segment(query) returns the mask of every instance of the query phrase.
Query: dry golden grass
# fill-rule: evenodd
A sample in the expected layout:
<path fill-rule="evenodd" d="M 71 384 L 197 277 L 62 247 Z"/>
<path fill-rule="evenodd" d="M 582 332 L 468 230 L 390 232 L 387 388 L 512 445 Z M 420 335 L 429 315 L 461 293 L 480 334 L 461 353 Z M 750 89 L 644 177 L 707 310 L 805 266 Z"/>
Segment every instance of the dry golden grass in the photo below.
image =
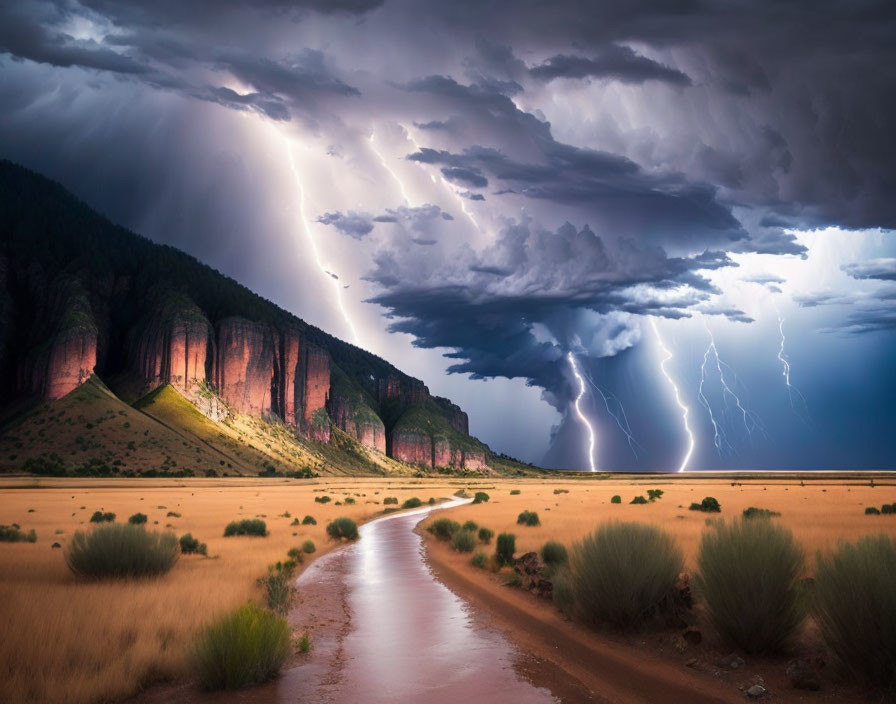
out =
<path fill-rule="evenodd" d="M 451 518 L 460 522 L 472 520 L 499 533 L 510 532 L 516 534 L 517 554 L 538 550 L 547 540 L 558 540 L 569 546 L 606 520 L 640 521 L 659 525 L 673 535 L 684 551 L 689 569 L 693 568 L 701 534 L 706 527 L 706 518 L 739 516 L 749 506 L 765 508 L 782 513 L 775 521 L 790 528 L 806 552 L 808 571 L 814 569 L 816 550 L 832 548 L 840 539 L 853 540 L 862 536 L 884 532 L 896 536 L 896 516 L 865 516 L 863 508 L 896 501 L 896 482 L 870 487 L 868 479 L 842 480 L 809 477 L 801 487 L 800 480 L 738 479 L 734 487 L 731 479 L 660 478 L 653 479 L 537 481 L 515 480 L 495 480 L 488 503 L 464 506 L 450 511 Z M 722 514 L 708 514 L 687 509 L 692 502 L 699 502 L 706 496 L 714 496 L 722 505 Z M 628 504 L 635 495 L 646 495 L 650 488 L 663 489 L 664 497 L 646 506 Z M 517 515 L 524 510 L 537 511 L 541 524 L 537 527 L 516 525 Z M 610 498 L 616 494 L 621 496 L 622 504 L 610 504 Z M 510 489 L 520 489 L 520 495 L 510 495 Z M 570 493 L 554 494 L 555 489 L 565 489 Z"/>
<path fill-rule="evenodd" d="M 323 480 L 304 482 L 254 479 L 136 480 L 38 480 L 6 478 L 1 483 L 0 523 L 19 523 L 25 530 L 36 529 L 38 542 L 0 545 L 0 702 L 47 702 L 76 704 L 123 699 L 154 680 L 184 676 L 187 651 L 195 631 L 222 612 L 261 596 L 255 581 L 265 573 L 267 565 L 286 558 L 287 550 L 311 538 L 319 548 L 314 558 L 336 545 L 325 534 L 326 523 L 338 516 L 349 516 L 360 522 L 381 512 L 383 496 L 396 495 L 400 502 L 409 497 L 449 496 L 455 489 L 444 482 L 413 483 L 381 479 Z M 98 509 L 115 512 L 118 522 L 139 511 L 149 515 L 148 529 L 171 529 L 179 536 L 189 531 L 208 546 L 209 560 L 200 556 L 183 556 L 169 574 L 154 580 L 81 582 L 69 572 L 60 549 L 50 549 L 55 540 L 64 546 L 76 530 L 89 528 L 89 516 Z M 270 535 L 264 538 L 222 536 L 228 521 L 264 515 Z M 307 513 L 315 517 L 318 525 L 291 526 L 292 518 L 302 519 Z M 356 505 L 333 505 L 347 495 L 355 497 Z M 327 505 L 313 501 L 324 492 L 333 498 Z M 10 488 L 28 482 L 46 488 Z M 182 518 L 167 517 L 168 510 L 180 513 Z"/>

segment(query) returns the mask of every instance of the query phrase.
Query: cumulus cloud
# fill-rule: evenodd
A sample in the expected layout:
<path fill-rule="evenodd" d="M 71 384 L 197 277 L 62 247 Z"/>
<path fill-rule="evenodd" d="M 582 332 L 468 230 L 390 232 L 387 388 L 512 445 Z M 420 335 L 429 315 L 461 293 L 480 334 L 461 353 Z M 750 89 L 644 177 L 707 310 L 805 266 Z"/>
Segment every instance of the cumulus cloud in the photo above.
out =
<path fill-rule="evenodd" d="M 877 258 L 871 260 L 843 265 L 841 269 L 850 276 L 857 279 L 875 279 L 889 281 L 896 281 L 896 258 Z"/>

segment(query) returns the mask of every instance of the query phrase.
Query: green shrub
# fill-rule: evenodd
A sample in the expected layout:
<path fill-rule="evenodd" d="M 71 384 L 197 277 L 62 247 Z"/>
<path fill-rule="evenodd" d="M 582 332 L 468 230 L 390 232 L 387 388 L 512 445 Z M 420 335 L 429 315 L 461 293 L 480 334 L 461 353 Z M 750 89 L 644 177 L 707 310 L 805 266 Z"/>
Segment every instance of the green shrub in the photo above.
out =
<path fill-rule="evenodd" d="M 490 501 L 490 496 L 484 492 L 476 492 L 474 495 L 473 504 L 478 504 Z"/>
<path fill-rule="evenodd" d="M 457 531 L 461 528 L 459 523 L 448 518 L 438 518 L 427 529 L 440 540 L 450 540 Z"/>
<path fill-rule="evenodd" d="M 331 501 L 331 497 L 327 495 L 323 495 L 321 496 L 315 497 L 314 501 L 323 504 L 327 503 Z"/>
<path fill-rule="evenodd" d="M 705 497 L 701 503 L 692 503 L 689 508 L 689 510 L 693 510 L 707 512 L 721 512 L 721 507 L 718 501 L 713 497 Z"/>
<path fill-rule="evenodd" d="M 181 536 L 179 541 L 180 549 L 182 554 L 196 554 L 207 555 L 207 547 L 205 543 L 200 543 L 200 540 L 194 538 L 190 532 Z"/>
<path fill-rule="evenodd" d="M 317 523 L 316 519 L 314 517 L 310 515 L 306 515 L 302 520 L 302 525 L 316 525 Z"/>
<path fill-rule="evenodd" d="M 197 638 L 191 658 L 200 686 L 207 690 L 236 689 L 263 682 L 272 678 L 278 673 L 290 652 L 290 628 L 285 620 L 250 603 L 218 619 L 202 631 Z"/>
<path fill-rule="evenodd" d="M 230 522 L 226 527 L 224 533 L 224 537 L 239 536 L 246 535 L 266 537 L 267 535 L 266 522 L 260 519 L 241 519 L 243 520 Z"/>
<path fill-rule="evenodd" d="M 99 525 L 89 532 L 76 531 L 65 552 L 65 559 L 72 572 L 81 577 L 90 578 L 123 577 L 147 577 L 160 575 L 169 571 L 176 562 L 180 552 L 177 538 L 169 533 L 147 532 L 143 527 L 130 524 Z"/>
<path fill-rule="evenodd" d="M 36 533 L 33 529 L 26 533 L 20 530 L 18 525 L 14 524 L 13 526 L 0 525 L 0 542 L 28 542 L 32 543 L 36 542 Z"/>
<path fill-rule="evenodd" d="M 116 515 L 115 513 L 109 512 L 95 511 L 89 520 L 93 523 L 114 522 Z"/>
<path fill-rule="evenodd" d="M 527 510 L 520 513 L 517 519 L 517 525 L 536 526 L 540 525 L 540 521 L 537 512 Z"/>
<path fill-rule="evenodd" d="M 647 499 L 643 495 L 638 495 L 633 498 L 630 503 L 631 504 L 643 505 L 648 503 Z"/>
<path fill-rule="evenodd" d="M 258 580 L 259 585 L 263 588 L 267 607 L 272 611 L 279 614 L 286 614 L 293 591 L 291 580 L 297 563 L 290 560 L 285 562 L 278 562 L 274 565 L 269 566 L 267 575 Z"/>
<path fill-rule="evenodd" d="M 570 490 L 557 488 L 553 490 L 553 495 L 568 494 Z"/>
<path fill-rule="evenodd" d="M 555 568 L 563 565 L 567 565 L 569 560 L 567 549 L 562 543 L 555 541 L 548 541 L 541 547 L 540 555 L 543 563 L 551 568 Z"/>
<path fill-rule="evenodd" d="M 896 554 L 896 540 L 886 535 L 864 537 L 855 543 L 843 543 L 830 555 L 819 555 L 815 577 L 814 602 L 816 619 L 827 644 L 854 676 L 865 681 L 887 687 L 896 687 Z"/>
<path fill-rule="evenodd" d="M 402 504 L 402 509 L 409 509 L 416 508 L 422 505 L 422 501 L 416 497 L 412 497 L 405 500 Z"/>
<path fill-rule="evenodd" d="M 476 538 L 473 531 L 465 530 L 460 530 L 453 535 L 451 543 L 454 550 L 461 552 L 471 552 L 475 549 L 476 543 Z"/>
<path fill-rule="evenodd" d="M 502 533 L 498 535 L 496 543 L 496 551 L 495 555 L 499 565 L 509 565 L 513 564 L 515 551 L 515 534 Z"/>
<path fill-rule="evenodd" d="M 357 540 L 359 536 L 358 529 L 355 521 L 347 517 L 340 517 L 328 524 L 326 528 L 327 534 L 332 538 L 338 540 L 342 539 L 353 540 Z"/>
<path fill-rule="evenodd" d="M 309 633 L 306 630 L 297 642 L 297 647 L 300 653 L 307 654 L 310 650 L 311 646 Z"/>
<path fill-rule="evenodd" d="M 739 519 L 726 524 L 722 521 L 703 533 L 699 551 L 696 585 L 706 604 L 709 617 L 719 633 L 730 643 L 750 653 L 779 653 L 791 643 L 803 619 L 803 612 L 799 605 L 798 581 L 802 573 L 803 554 L 789 529 L 767 520 L 749 520 Z"/>
<path fill-rule="evenodd" d="M 572 585 L 571 573 L 567 566 L 560 569 L 552 575 L 551 579 L 552 583 L 552 600 L 559 610 L 568 617 L 572 618 L 575 613 L 575 596 Z"/>
<path fill-rule="evenodd" d="M 614 495 L 610 500 L 612 504 L 621 504 L 621 496 L 619 495 Z"/>
<path fill-rule="evenodd" d="M 346 497 L 344 500 L 344 504 L 348 505 L 352 505 L 356 503 L 355 499 L 352 497 Z"/>
<path fill-rule="evenodd" d="M 632 628 L 660 615 L 668 603 L 678 576 L 684 565 L 682 552 L 670 536 L 655 525 L 628 523 L 604 523 L 573 547 L 570 556 L 569 587 L 576 612 L 590 624 L 607 623 L 620 628 Z"/>
<path fill-rule="evenodd" d="M 880 513 L 883 514 L 892 514 L 896 513 L 896 504 L 884 504 L 881 506 Z"/>
<path fill-rule="evenodd" d="M 479 527 L 477 523 L 471 520 L 467 520 L 462 526 L 462 530 L 474 532 L 475 533 Z"/>
<path fill-rule="evenodd" d="M 513 489 L 509 491 L 510 495 L 519 495 L 521 494 L 521 490 L 519 489 Z"/>
<path fill-rule="evenodd" d="M 168 511 L 167 516 L 168 517 L 180 518 L 181 514 L 177 512 L 173 511 Z"/>
<path fill-rule="evenodd" d="M 134 514 L 128 518 L 128 523 L 135 525 L 139 525 L 147 523 L 148 518 L 146 514 L 140 513 L 139 512 Z"/>
<path fill-rule="evenodd" d="M 664 491 L 660 489 L 648 489 L 647 492 L 648 496 L 648 500 L 651 502 L 662 498 Z"/>
<path fill-rule="evenodd" d="M 865 515 L 880 515 L 880 510 L 875 507 L 866 507 L 865 510 Z"/>
<path fill-rule="evenodd" d="M 768 509 L 753 507 L 749 507 L 743 511 L 743 517 L 747 519 L 756 518 L 768 518 L 780 516 L 781 514 Z"/>
<path fill-rule="evenodd" d="M 307 554 L 312 554 L 316 551 L 316 547 L 313 541 L 309 539 L 304 542 L 302 546 L 302 551 Z"/>
<path fill-rule="evenodd" d="M 482 543 L 487 544 L 491 541 L 494 536 L 494 532 L 490 529 L 483 527 L 478 530 L 478 538 Z"/>
<path fill-rule="evenodd" d="M 428 501 L 426 502 L 431 506 L 436 504 L 436 499 L 433 497 L 429 497 Z"/>
<path fill-rule="evenodd" d="M 487 557 L 485 553 L 481 550 L 474 553 L 471 558 L 471 564 L 475 567 L 482 569 L 486 567 L 487 563 Z"/>
<path fill-rule="evenodd" d="M 397 497 L 386 497 L 382 500 L 384 505 L 388 505 L 392 504 L 397 505 L 398 501 Z"/>

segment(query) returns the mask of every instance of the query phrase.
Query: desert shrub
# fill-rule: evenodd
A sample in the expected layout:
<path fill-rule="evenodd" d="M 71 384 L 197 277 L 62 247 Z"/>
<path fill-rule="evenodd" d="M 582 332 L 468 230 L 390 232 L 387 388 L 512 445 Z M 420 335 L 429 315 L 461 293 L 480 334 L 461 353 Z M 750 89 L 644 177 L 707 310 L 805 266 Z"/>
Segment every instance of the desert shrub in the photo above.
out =
<path fill-rule="evenodd" d="M 660 489 L 648 489 L 647 492 L 648 496 L 648 500 L 651 502 L 662 498 L 664 491 Z"/>
<path fill-rule="evenodd" d="M 428 501 L 427 502 L 430 506 L 435 505 L 436 501 L 437 500 L 433 497 L 429 497 Z"/>
<path fill-rule="evenodd" d="M 146 514 L 140 513 L 139 512 L 134 514 L 128 518 L 128 523 L 135 525 L 139 525 L 147 523 L 148 518 Z"/>
<path fill-rule="evenodd" d="M 486 492 L 475 492 L 474 496 L 473 503 L 476 504 L 487 502 L 490 500 L 490 496 Z"/>
<path fill-rule="evenodd" d="M 310 515 L 306 515 L 302 520 L 302 525 L 316 525 L 317 523 L 316 519 L 314 517 Z"/>
<path fill-rule="evenodd" d="M 471 520 L 467 520 L 462 526 L 462 530 L 474 532 L 475 533 L 478 529 L 478 524 Z"/>
<path fill-rule="evenodd" d="M 803 554 L 789 529 L 767 520 L 741 520 L 728 523 L 720 522 L 703 533 L 699 551 L 696 584 L 706 604 L 708 615 L 718 631 L 728 642 L 748 652 L 779 652 L 791 643 L 803 619 L 803 611 L 799 605 L 798 581 L 802 572 Z"/>
<path fill-rule="evenodd" d="M 475 549 L 476 543 L 476 537 L 473 531 L 465 530 L 460 530 L 453 535 L 451 543 L 453 549 L 459 552 L 471 552 Z"/>
<path fill-rule="evenodd" d="M 352 505 L 356 503 L 355 499 L 352 497 L 346 497 L 343 502 L 347 505 Z"/>
<path fill-rule="evenodd" d="M 388 505 L 392 504 L 397 505 L 398 501 L 397 497 L 386 497 L 382 500 L 384 505 Z"/>
<path fill-rule="evenodd" d="M 569 559 L 566 547 L 561 543 L 557 541 L 548 541 L 542 547 L 540 553 L 542 561 L 546 565 L 552 568 L 568 564 Z"/>
<path fill-rule="evenodd" d="M 643 505 L 648 503 L 647 499 L 642 495 L 638 495 L 631 500 L 630 504 Z"/>
<path fill-rule="evenodd" d="M 180 518 L 181 514 L 177 512 L 173 511 L 168 511 L 167 516 L 168 517 Z"/>
<path fill-rule="evenodd" d="M 296 645 L 300 653 L 307 654 L 310 650 L 311 646 L 309 633 L 306 630 L 298 640 Z"/>
<path fill-rule="evenodd" d="M 515 534 L 502 533 L 498 535 L 496 543 L 496 558 L 499 565 L 508 565 L 513 564 L 515 551 Z"/>
<path fill-rule="evenodd" d="M 422 501 L 416 497 L 411 497 L 404 501 L 401 506 L 403 509 L 407 509 L 416 508 L 422 505 Z"/>
<path fill-rule="evenodd" d="M 521 494 L 521 490 L 519 489 L 513 489 L 509 491 L 510 495 L 519 495 Z"/>
<path fill-rule="evenodd" d="M 569 493 L 569 490 L 557 488 L 557 489 L 552 490 L 554 495 L 567 494 Z"/>
<path fill-rule="evenodd" d="M 76 531 L 66 550 L 65 559 L 72 572 L 79 576 L 88 578 L 125 577 L 148 577 L 160 575 L 169 571 L 176 562 L 180 552 L 177 539 L 173 534 L 148 532 L 141 526 L 129 524 L 99 525 L 89 532 Z"/>
<path fill-rule="evenodd" d="M 459 523 L 448 518 L 439 518 L 432 523 L 427 529 L 440 540 L 450 540 L 457 531 L 461 528 Z"/>
<path fill-rule="evenodd" d="M 341 539 L 354 540 L 358 539 L 359 535 L 357 525 L 353 519 L 346 517 L 340 517 L 328 524 L 326 528 L 327 534 L 332 538 L 337 540 Z"/>
<path fill-rule="evenodd" d="M 768 518 L 780 516 L 779 512 L 772 511 L 768 509 L 753 507 L 749 507 L 743 511 L 743 517 L 748 519 L 755 518 Z"/>
<path fill-rule="evenodd" d="M 290 628 L 284 619 L 253 605 L 249 604 L 221 617 L 199 633 L 192 654 L 192 663 L 200 685 L 206 690 L 227 689 L 236 689 L 269 680 L 277 674 L 290 652 Z"/>
<path fill-rule="evenodd" d="M 892 514 L 896 513 L 896 503 L 892 504 L 884 504 L 881 506 L 880 513 L 883 514 Z"/>
<path fill-rule="evenodd" d="M 494 536 L 494 532 L 490 529 L 483 527 L 478 530 L 478 537 L 481 542 L 487 544 L 491 541 Z"/>
<path fill-rule="evenodd" d="M 293 592 L 293 587 L 291 581 L 297 562 L 291 561 L 279 562 L 268 567 L 268 574 L 257 581 L 264 591 L 265 603 L 270 610 L 279 614 L 284 614 L 288 611 L 289 602 Z"/>
<path fill-rule="evenodd" d="M 701 503 L 692 503 L 689 508 L 689 510 L 693 510 L 707 512 L 721 512 L 721 507 L 718 501 L 713 497 L 705 497 Z"/>
<path fill-rule="evenodd" d="M 225 527 L 224 536 L 226 537 L 247 535 L 263 537 L 267 535 L 266 522 L 260 519 L 243 519 L 239 521 L 232 521 Z"/>
<path fill-rule="evenodd" d="M 95 511 L 89 520 L 93 523 L 114 522 L 116 515 L 115 513 L 109 512 Z"/>
<path fill-rule="evenodd" d="M 323 495 L 321 496 L 315 497 L 314 501 L 323 504 L 327 503 L 331 501 L 331 497 L 327 495 Z"/>
<path fill-rule="evenodd" d="M 307 554 L 312 554 L 316 551 L 316 547 L 313 541 L 309 539 L 304 542 L 302 546 L 302 551 Z"/>
<path fill-rule="evenodd" d="M 552 600 L 559 610 L 568 617 L 572 617 L 575 612 L 575 595 L 573 591 L 571 575 L 569 568 L 562 568 L 554 573 L 551 578 L 552 584 Z"/>
<path fill-rule="evenodd" d="M 537 512 L 527 510 L 520 513 L 517 519 L 517 525 L 536 526 L 540 525 L 540 521 Z"/>
<path fill-rule="evenodd" d="M 18 525 L 14 524 L 13 526 L 0 525 L 0 542 L 36 542 L 36 533 L 33 529 L 27 532 L 21 531 Z"/>
<path fill-rule="evenodd" d="M 880 515 L 880 510 L 875 507 L 866 507 L 865 510 L 865 515 Z"/>
<path fill-rule="evenodd" d="M 486 568 L 487 562 L 487 557 L 485 553 L 481 550 L 474 553 L 471 558 L 471 564 L 475 567 L 482 569 Z"/>
<path fill-rule="evenodd" d="M 611 503 L 616 504 L 621 504 L 621 496 L 619 495 L 615 495 L 610 499 Z"/>
<path fill-rule="evenodd" d="M 456 491 L 452 494 L 456 497 L 463 498 L 469 498 L 469 495 L 465 489 L 462 488 Z"/>
<path fill-rule="evenodd" d="M 190 532 L 181 536 L 179 541 L 180 549 L 182 554 L 196 554 L 207 555 L 207 547 L 205 543 L 201 543 L 198 539 L 194 538 Z"/>
<path fill-rule="evenodd" d="M 843 543 L 830 555 L 819 555 L 815 577 L 814 612 L 825 641 L 853 676 L 865 681 L 889 687 L 896 687 L 896 547 L 896 540 L 886 535 L 864 537 L 855 543 Z"/>
<path fill-rule="evenodd" d="M 661 614 L 673 591 L 676 580 L 683 567 L 683 554 L 672 538 L 657 526 L 630 522 L 626 523 L 604 523 L 574 547 L 570 555 L 570 588 L 575 610 L 586 621 L 593 624 L 606 623 L 622 628 L 636 627 Z"/>

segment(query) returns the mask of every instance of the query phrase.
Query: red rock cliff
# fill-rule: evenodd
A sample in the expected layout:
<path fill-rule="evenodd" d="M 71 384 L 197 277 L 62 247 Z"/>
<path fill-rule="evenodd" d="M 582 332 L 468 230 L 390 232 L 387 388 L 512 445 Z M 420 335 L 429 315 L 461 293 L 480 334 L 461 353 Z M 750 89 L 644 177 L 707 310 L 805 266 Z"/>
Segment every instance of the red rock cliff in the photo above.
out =
<path fill-rule="evenodd" d="M 260 417 L 271 412 L 271 394 L 273 374 L 273 337 L 271 329 L 266 325 L 235 317 L 222 320 L 219 324 L 216 362 L 214 376 L 216 388 L 219 394 L 234 411 Z"/>

